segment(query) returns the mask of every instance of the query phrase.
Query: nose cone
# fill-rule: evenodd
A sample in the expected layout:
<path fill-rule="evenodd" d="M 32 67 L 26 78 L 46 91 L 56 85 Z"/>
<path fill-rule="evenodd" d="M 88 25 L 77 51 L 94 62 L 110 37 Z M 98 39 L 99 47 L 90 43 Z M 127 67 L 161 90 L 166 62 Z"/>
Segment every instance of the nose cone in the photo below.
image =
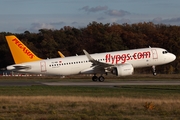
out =
<path fill-rule="evenodd" d="M 175 60 L 176 58 L 176 56 L 175 55 L 171 53 L 171 56 L 170 54 L 169 58 L 171 62 Z"/>

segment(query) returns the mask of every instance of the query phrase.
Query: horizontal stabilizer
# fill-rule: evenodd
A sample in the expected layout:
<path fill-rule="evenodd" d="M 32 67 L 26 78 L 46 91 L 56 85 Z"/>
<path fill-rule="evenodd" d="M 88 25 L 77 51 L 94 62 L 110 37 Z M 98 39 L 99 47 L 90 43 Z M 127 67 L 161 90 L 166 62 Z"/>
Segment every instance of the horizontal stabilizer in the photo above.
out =
<path fill-rule="evenodd" d="M 7 70 L 14 70 L 14 71 L 26 69 L 31 69 L 31 66 L 27 66 L 15 65 L 11 65 L 13 66 L 9 66 L 8 65 Z"/>

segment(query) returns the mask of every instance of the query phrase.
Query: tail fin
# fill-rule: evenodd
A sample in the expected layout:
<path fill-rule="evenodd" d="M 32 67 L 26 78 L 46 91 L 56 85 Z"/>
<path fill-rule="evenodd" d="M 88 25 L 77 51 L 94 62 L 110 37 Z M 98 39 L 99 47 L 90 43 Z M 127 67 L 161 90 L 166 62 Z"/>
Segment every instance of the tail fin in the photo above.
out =
<path fill-rule="evenodd" d="M 6 36 L 6 39 L 7 41 L 12 55 L 15 63 L 17 64 L 25 62 L 29 62 L 33 61 L 42 60 L 38 57 L 30 50 L 15 36 L 13 35 L 9 35 L 11 36 Z"/>

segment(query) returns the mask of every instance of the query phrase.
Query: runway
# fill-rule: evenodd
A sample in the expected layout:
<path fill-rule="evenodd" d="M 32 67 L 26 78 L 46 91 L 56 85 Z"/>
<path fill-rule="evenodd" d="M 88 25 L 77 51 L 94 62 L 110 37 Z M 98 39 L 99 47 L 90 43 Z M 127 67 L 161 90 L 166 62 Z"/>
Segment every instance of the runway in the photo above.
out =
<path fill-rule="evenodd" d="M 0 82 L 0 86 L 26 86 L 39 85 L 56 86 L 98 86 L 96 87 L 101 86 L 117 86 L 134 85 L 180 85 L 180 80 L 161 80 L 157 81 L 157 80 L 139 81 L 135 80 L 137 81 L 131 80 L 126 81 L 122 81 L 116 82 L 118 81 L 112 82 L 108 81 L 107 83 L 107 81 L 103 82 L 92 82 L 84 81 L 86 82 L 78 81 L 74 80 L 73 82 L 71 81 L 72 82 L 66 81 L 60 81 L 54 82 L 48 81 L 50 82 L 33 81 L 2 81 Z"/>
<path fill-rule="evenodd" d="M 2 81 L 4 82 L 0 82 L 0 86 L 28 86 L 37 85 L 41 85 L 43 84 L 39 82 L 29 81 L 30 82 L 24 81 Z"/>
<path fill-rule="evenodd" d="M 180 81 L 122 81 L 118 82 L 53 82 L 41 83 L 45 85 L 56 86 L 116 86 L 131 85 L 180 85 Z"/>

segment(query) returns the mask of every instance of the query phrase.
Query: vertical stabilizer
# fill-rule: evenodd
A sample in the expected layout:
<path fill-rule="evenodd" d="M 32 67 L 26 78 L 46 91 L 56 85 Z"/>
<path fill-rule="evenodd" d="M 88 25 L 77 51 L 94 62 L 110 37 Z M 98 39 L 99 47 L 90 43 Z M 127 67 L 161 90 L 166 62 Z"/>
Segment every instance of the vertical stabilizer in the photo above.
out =
<path fill-rule="evenodd" d="M 42 60 L 38 57 L 29 49 L 15 36 L 13 35 L 9 35 L 11 36 L 6 36 L 6 39 L 7 41 L 12 55 L 15 63 L 17 64 L 25 62 L 29 62 L 33 61 Z"/>

